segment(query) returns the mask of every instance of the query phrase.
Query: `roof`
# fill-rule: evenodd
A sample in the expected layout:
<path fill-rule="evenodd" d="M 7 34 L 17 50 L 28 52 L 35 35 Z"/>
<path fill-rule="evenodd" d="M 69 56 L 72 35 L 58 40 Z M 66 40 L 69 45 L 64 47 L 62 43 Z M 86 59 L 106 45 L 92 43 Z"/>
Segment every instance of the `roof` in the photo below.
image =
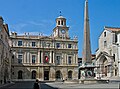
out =
<path fill-rule="evenodd" d="M 60 16 L 56 18 L 64 18 L 64 19 L 66 18 L 60 15 Z"/>
<path fill-rule="evenodd" d="M 3 20 L 2 16 L 0 16 L 0 20 L 1 18 Z"/>
<path fill-rule="evenodd" d="M 107 30 L 114 31 L 115 32 L 116 30 L 116 32 L 120 31 L 120 27 L 103 27 Z"/>

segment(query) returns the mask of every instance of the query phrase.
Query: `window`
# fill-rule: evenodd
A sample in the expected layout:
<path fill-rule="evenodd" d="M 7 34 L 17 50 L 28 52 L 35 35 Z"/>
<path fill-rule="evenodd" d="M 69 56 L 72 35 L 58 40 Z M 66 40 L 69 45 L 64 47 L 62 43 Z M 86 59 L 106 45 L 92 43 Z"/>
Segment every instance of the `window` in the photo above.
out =
<path fill-rule="evenodd" d="M 44 61 L 44 63 L 49 63 L 49 57 L 47 56 L 45 56 Z"/>
<path fill-rule="evenodd" d="M 73 63 L 71 61 L 71 56 L 69 56 L 68 59 L 68 64 L 69 64 Z"/>
<path fill-rule="evenodd" d="M 18 55 L 18 62 L 19 64 L 22 63 L 22 55 Z"/>
<path fill-rule="evenodd" d="M 108 46 L 107 45 L 107 41 L 104 41 L 104 47 Z"/>
<path fill-rule="evenodd" d="M 40 52 L 40 64 L 41 62 L 41 50 Z"/>
<path fill-rule="evenodd" d="M 57 56 L 56 59 L 56 64 L 59 65 L 60 65 L 60 56 Z"/>
<path fill-rule="evenodd" d="M 61 25 L 63 25 L 63 21 L 61 21 Z"/>
<path fill-rule="evenodd" d="M 58 48 L 60 48 L 60 43 L 57 43 L 56 46 Z"/>
<path fill-rule="evenodd" d="M 72 47 L 71 44 L 68 44 L 68 48 L 71 48 Z"/>
<path fill-rule="evenodd" d="M 34 54 L 33 56 L 32 54 L 32 63 L 35 63 L 35 59 L 36 59 Z"/>
<path fill-rule="evenodd" d="M 117 40 L 117 35 L 115 33 L 115 43 L 116 43 L 118 39 Z"/>
<path fill-rule="evenodd" d="M 35 47 L 36 46 L 36 42 L 32 42 L 32 47 Z"/>
<path fill-rule="evenodd" d="M 49 63 L 49 51 L 48 53 L 47 51 L 43 53 L 44 57 L 43 62 L 45 63 Z"/>
<path fill-rule="evenodd" d="M 48 46 L 46 47 L 50 47 L 50 43 L 45 44 Z"/>
<path fill-rule="evenodd" d="M 115 63 L 115 54 L 113 54 L 113 57 Z"/>
<path fill-rule="evenodd" d="M 115 33 L 113 33 L 113 43 L 116 43 L 118 41 L 117 36 L 117 34 Z"/>
<path fill-rule="evenodd" d="M 60 25 L 60 21 L 58 21 L 58 25 Z"/>
<path fill-rule="evenodd" d="M 104 37 L 106 37 L 106 32 L 104 32 Z"/>
<path fill-rule="evenodd" d="M 22 41 L 18 41 L 18 46 L 22 46 Z"/>

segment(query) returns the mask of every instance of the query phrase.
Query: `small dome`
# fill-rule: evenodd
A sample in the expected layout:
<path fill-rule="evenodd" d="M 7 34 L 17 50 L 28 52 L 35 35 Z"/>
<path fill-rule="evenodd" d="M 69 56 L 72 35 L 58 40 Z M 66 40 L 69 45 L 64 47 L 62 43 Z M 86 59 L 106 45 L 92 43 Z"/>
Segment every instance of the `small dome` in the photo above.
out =
<path fill-rule="evenodd" d="M 64 18 L 65 20 L 65 17 L 61 16 L 57 17 L 58 18 Z"/>

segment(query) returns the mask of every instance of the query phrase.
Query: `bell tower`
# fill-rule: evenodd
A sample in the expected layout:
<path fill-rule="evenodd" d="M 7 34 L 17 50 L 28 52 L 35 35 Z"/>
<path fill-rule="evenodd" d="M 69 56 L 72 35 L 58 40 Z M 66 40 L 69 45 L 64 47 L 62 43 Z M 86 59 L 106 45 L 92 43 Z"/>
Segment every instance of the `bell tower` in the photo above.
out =
<path fill-rule="evenodd" d="M 66 18 L 62 17 L 64 16 L 58 16 L 60 17 L 56 18 L 56 26 L 66 27 Z"/>
<path fill-rule="evenodd" d="M 68 34 L 69 27 L 66 26 L 66 18 L 60 15 L 60 16 L 56 18 L 56 26 L 53 30 L 53 34 L 55 38 L 68 39 L 69 39 L 69 32 Z"/>

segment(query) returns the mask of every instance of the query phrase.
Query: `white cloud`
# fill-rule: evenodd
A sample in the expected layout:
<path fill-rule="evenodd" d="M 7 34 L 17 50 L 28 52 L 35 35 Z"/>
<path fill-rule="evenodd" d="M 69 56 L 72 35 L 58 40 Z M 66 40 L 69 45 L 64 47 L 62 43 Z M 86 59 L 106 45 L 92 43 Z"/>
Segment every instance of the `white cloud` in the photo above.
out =
<path fill-rule="evenodd" d="M 45 33 L 50 31 L 51 30 L 52 32 L 52 29 L 48 28 L 55 23 L 52 22 L 54 21 L 48 20 L 41 20 L 39 21 L 25 21 L 21 23 L 10 25 L 10 31 L 13 32 L 13 31 L 19 33 L 17 34 L 22 35 L 26 32 L 26 33 L 30 32 L 28 33 L 34 35 L 38 35 L 41 33 L 36 31 L 41 31 L 43 35 L 47 35 L 46 36 L 49 34 L 43 34 L 44 31 Z M 31 32 L 31 30 L 35 31 L 33 32 Z M 34 27 L 36 29 L 33 30 Z M 31 27 L 33 28 L 30 28 Z"/>
<path fill-rule="evenodd" d="M 31 21 L 30 22 L 29 20 L 28 24 L 40 26 L 43 26 L 46 25 L 41 22 Z"/>
<path fill-rule="evenodd" d="M 10 30 L 13 31 L 17 31 L 15 32 L 21 33 L 22 29 L 29 24 L 23 23 L 17 23 L 19 24 L 10 25 Z"/>

